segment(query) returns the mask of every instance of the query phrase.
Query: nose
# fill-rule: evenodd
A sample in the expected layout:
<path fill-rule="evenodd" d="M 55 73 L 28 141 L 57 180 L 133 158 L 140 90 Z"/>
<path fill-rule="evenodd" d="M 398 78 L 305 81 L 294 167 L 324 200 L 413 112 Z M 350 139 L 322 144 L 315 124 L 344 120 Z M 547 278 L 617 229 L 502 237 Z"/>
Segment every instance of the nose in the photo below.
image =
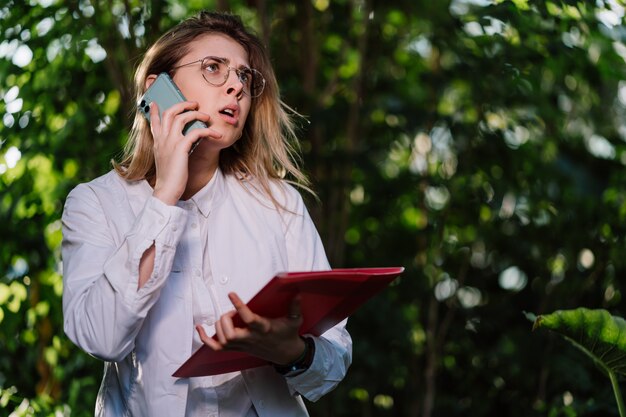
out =
<path fill-rule="evenodd" d="M 233 94 L 239 98 L 243 93 L 244 85 L 239 78 L 239 76 L 234 68 L 229 68 L 229 71 L 226 84 L 226 93 L 229 95 Z"/>

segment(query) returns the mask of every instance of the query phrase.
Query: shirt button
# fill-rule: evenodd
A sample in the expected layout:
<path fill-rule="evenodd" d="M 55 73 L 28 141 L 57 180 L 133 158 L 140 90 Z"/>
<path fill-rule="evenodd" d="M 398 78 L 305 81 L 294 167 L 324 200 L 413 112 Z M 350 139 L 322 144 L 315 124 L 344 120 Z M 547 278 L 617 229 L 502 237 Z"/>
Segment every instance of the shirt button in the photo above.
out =
<path fill-rule="evenodd" d="M 197 223 L 192 223 L 191 226 L 193 229 L 197 228 Z"/>
<path fill-rule="evenodd" d="M 224 275 L 220 278 L 220 283 L 224 285 L 224 284 L 228 283 L 229 279 L 228 276 Z"/>
<path fill-rule="evenodd" d="M 176 229 L 178 229 L 176 225 L 172 225 L 171 229 L 173 230 L 171 231 L 175 231 L 174 232 L 178 230 Z"/>
<path fill-rule="evenodd" d="M 201 275 L 201 271 L 198 269 L 197 268 L 194 272 L 194 274 L 198 277 L 202 276 Z"/>
<path fill-rule="evenodd" d="M 264 408 L 265 405 L 264 400 L 260 400 L 259 402 L 259 406 L 260 408 Z"/>

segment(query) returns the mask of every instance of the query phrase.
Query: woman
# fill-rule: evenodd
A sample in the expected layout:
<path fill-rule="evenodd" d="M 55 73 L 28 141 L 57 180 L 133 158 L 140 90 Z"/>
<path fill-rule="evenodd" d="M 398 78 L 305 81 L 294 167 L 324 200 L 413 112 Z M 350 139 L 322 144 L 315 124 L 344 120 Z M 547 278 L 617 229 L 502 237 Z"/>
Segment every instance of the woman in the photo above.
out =
<path fill-rule="evenodd" d="M 287 317 L 270 319 L 258 316 L 244 305 L 276 272 L 329 269 L 321 242 L 299 194 L 278 175 L 284 171 L 306 187 L 306 179 L 291 161 L 292 124 L 279 98 L 277 83 L 266 52 L 257 38 L 245 30 L 239 18 L 225 14 L 203 12 L 168 31 L 148 51 L 135 75 L 135 88 L 139 99 L 160 73 L 168 73 L 188 100 L 162 112 L 153 104 L 150 109 L 150 124 L 137 112 L 123 159 L 108 174 L 75 188 L 67 198 L 63 214 L 64 308 L 65 331 L 72 341 L 87 352 L 105 362 L 105 372 L 96 406 L 97 416 L 307 416 L 301 395 L 313 402 L 329 391 L 344 377 L 351 360 L 351 341 L 343 322 L 319 337 L 297 335 L 302 320 L 295 300 Z M 170 376 L 204 342 L 212 348 L 243 351 L 275 364 L 223 375 L 180 379 Z M 182 133 L 184 125 L 197 119 L 209 126 Z M 232 325 L 234 311 L 248 324 L 243 329 Z"/>

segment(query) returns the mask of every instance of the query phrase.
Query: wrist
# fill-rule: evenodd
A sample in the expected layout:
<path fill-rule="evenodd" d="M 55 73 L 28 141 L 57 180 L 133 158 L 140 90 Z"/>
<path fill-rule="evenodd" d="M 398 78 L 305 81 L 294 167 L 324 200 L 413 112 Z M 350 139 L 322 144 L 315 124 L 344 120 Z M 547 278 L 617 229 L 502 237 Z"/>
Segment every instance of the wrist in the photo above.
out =
<path fill-rule="evenodd" d="M 278 364 L 274 364 L 275 371 L 284 376 L 295 376 L 307 370 L 313 361 L 315 350 L 315 343 L 312 338 L 299 336 L 304 343 L 304 350 L 300 356 L 291 362 L 283 365 Z"/>
<path fill-rule="evenodd" d="M 159 188 L 155 188 L 153 192 L 153 197 L 157 198 L 158 199 L 162 202 L 167 205 L 174 205 L 178 202 L 179 198 L 174 195 L 173 193 L 169 193 Z"/>
<path fill-rule="evenodd" d="M 278 359 L 274 362 L 275 365 L 280 366 L 287 366 L 302 360 L 306 354 L 307 348 L 305 338 L 299 335 L 295 340 L 283 349 L 282 353 Z"/>

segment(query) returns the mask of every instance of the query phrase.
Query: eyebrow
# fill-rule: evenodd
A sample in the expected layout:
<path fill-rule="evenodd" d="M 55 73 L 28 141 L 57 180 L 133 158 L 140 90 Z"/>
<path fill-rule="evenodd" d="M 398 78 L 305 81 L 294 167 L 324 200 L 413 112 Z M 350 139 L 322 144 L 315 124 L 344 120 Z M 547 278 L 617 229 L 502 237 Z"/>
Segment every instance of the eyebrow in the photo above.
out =
<path fill-rule="evenodd" d="M 230 65 L 230 61 L 228 58 L 210 55 L 203 58 L 202 59 L 210 58 L 211 59 L 222 62 L 228 65 Z M 245 65 L 241 65 L 237 68 L 240 69 L 246 69 L 250 70 L 253 69 L 249 66 Z"/>

